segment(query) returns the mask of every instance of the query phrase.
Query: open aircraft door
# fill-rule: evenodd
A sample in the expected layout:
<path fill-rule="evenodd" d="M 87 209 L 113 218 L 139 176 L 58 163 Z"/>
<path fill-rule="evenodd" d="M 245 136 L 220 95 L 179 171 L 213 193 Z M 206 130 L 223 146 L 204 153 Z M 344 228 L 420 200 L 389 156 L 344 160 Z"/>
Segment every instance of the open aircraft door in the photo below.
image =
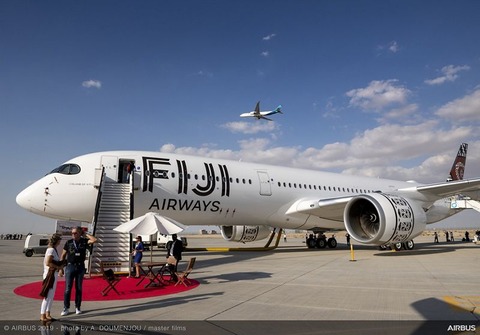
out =
<path fill-rule="evenodd" d="M 110 180 L 116 182 L 118 181 L 118 157 L 116 156 L 111 156 L 105 155 L 101 157 L 101 165 L 104 167 L 105 177 Z"/>
<path fill-rule="evenodd" d="M 268 174 L 267 171 L 257 171 L 258 177 L 259 177 L 260 187 L 260 195 L 269 196 L 271 196 L 272 195 L 270 179 Z"/>

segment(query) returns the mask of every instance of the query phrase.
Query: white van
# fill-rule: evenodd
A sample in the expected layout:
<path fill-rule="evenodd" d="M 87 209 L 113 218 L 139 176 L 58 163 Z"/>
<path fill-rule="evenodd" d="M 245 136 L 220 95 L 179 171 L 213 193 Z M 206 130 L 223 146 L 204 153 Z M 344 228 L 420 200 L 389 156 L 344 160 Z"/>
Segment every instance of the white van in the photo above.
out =
<path fill-rule="evenodd" d="M 34 254 L 45 254 L 46 250 L 48 247 L 48 241 L 50 236 L 46 234 L 37 234 L 35 235 L 28 235 L 26 238 L 23 251 L 26 257 L 30 257 Z"/>
<path fill-rule="evenodd" d="M 157 239 L 157 247 L 159 248 L 163 248 L 168 249 L 169 244 L 173 241 L 172 237 L 173 236 L 169 235 L 158 234 Z M 184 237 L 178 237 L 182 242 L 184 248 L 187 247 L 188 243 L 186 238 Z"/>

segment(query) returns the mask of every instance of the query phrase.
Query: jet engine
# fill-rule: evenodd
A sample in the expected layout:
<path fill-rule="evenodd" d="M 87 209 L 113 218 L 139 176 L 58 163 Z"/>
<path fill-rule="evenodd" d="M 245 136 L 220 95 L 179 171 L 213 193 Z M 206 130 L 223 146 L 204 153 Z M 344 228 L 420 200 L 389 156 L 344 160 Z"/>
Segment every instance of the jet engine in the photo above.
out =
<path fill-rule="evenodd" d="M 271 231 L 268 226 L 221 226 L 221 234 L 224 239 L 228 241 L 235 242 L 252 242 L 257 240 L 261 240 L 266 238 L 270 235 Z"/>
<path fill-rule="evenodd" d="M 351 199 L 347 204 L 344 210 L 344 220 L 346 228 L 351 237 L 361 243 L 377 245 L 392 244 L 409 241 L 420 234 L 425 229 L 426 223 L 426 215 L 424 210 L 418 203 L 396 195 L 377 193 L 370 193 L 357 196 Z"/>

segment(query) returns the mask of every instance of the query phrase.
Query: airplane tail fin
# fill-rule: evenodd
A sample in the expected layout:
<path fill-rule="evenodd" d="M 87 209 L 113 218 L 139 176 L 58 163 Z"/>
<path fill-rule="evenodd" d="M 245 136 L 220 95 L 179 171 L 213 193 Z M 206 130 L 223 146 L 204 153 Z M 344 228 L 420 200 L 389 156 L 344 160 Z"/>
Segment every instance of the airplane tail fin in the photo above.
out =
<path fill-rule="evenodd" d="M 466 159 L 468 147 L 468 143 L 462 143 L 459 148 L 457 155 L 454 161 L 448 178 L 447 181 L 458 180 L 463 180 L 464 175 L 464 171 L 466 163 Z"/>
<path fill-rule="evenodd" d="M 275 110 L 276 113 L 280 113 L 283 114 L 283 112 L 281 110 L 282 106 L 280 104 Z"/>
<path fill-rule="evenodd" d="M 260 101 L 258 101 L 256 105 L 255 110 L 254 110 L 256 114 L 259 114 L 260 112 L 260 106 L 259 108 L 260 104 Z"/>

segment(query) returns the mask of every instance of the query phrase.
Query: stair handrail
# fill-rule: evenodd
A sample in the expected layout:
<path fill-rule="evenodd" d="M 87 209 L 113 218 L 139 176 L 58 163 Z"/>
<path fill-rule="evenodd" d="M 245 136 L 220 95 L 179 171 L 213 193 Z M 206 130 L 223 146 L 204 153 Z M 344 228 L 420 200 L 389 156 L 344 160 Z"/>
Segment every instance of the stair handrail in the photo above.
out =
<path fill-rule="evenodd" d="M 95 236 L 96 232 L 96 226 L 98 218 L 99 211 L 101 199 L 102 196 L 105 179 L 105 175 L 106 175 L 104 166 L 102 166 L 101 178 L 99 184 L 94 214 L 92 221 L 92 235 Z M 94 245 L 96 244 L 91 244 L 89 257 L 88 262 L 88 270 L 89 276 L 91 273 L 92 261 Z"/>
<path fill-rule="evenodd" d="M 101 177 L 99 185 L 99 190 L 97 194 L 96 204 L 95 207 L 94 216 L 92 220 L 92 223 L 93 235 L 95 235 L 96 229 L 96 225 L 98 218 L 101 200 L 102 195 L 104 186 L 106 173 L 105 172 L 105 167 L 102 166 L 102 170 Z"/>
<path fill-rule="evenodd" d="M 130 179 L 129 177 L 130 199 L 130 220 L 132 220 L 134 216 L 134 179 L 135 174 L 132 170 L 131 175 Z"/>

